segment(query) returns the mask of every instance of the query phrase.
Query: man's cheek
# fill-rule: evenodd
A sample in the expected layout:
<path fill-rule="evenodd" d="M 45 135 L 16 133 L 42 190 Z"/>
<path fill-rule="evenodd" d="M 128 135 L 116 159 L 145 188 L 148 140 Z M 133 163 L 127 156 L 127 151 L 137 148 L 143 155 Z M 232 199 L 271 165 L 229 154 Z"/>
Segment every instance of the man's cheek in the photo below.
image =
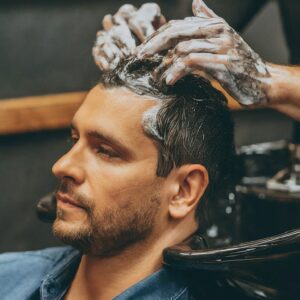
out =
<path fill-rule="evenodd" d="M 93 185 L 94 194 L 98 194 L 98 198 L 102 198 L 102 201 L 108 201 L 122 207 L 126 206 L 133 199 L 139 198 L 144 195 L 152 192 L 156 177 L 156 168 L 152 167 L 152 162 L 146 164 L 142 162 L 132 163 L 115 165 L 111 164 L 104 165 L 96 172 L 94 172 Z"/>
<path fill-rule="evenodd" d="M 100 180 L 104 183 L 102 184 L 109 187 L 111 186 L 115 188 L 116 190 L 125 191 L 131 188 L 139 188 L 153 184 L 156 177 L 156 167 L 153 167 L 153 164 L 140 162 L 138 163 L 130 163 L 121 165 L 113 166 L 107 168 L 102 170 L 101 174 L 101 178 Z"/>
<path fill-rule="evenodd" d="M 151 188 L 143 182 L 131 181 L 125 181 L 127 182 L 122 181 L 115 185 L 115 187 L 111 189 L 109 195 L 110 201 L 114 203 L 119 207 L 124 208 L 130 205 L 132 201 L 137 201 L 139 200 L 147 194 L 151 193 L 152 189 L 152 186 Z"/>
<path fill-rule="evenodd" d="M 145 180 L 142 178 L 124 179 L 117 181 L 110 191 L 110 195 L 109 197 L 111 202 L 115 203 L 119 208 L 125 208 L 138 201 L 142 201 L 144 199 L 149 197 L 154 191 L 155 187 L 153 181 Z"/>

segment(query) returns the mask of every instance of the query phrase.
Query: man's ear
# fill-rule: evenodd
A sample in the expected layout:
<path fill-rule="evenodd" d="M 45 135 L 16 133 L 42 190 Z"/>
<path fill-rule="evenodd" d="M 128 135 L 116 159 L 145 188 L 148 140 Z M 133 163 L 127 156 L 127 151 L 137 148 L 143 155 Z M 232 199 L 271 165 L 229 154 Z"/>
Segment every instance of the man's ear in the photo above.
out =
<path fill-rule="evenodd" d="M 175 185 L 177 190 L 173 189 L 174 192 L 170 200 L 169 205 L 169 213 L 171 217 L 176 219 L 183 218 L 191 212 L 196 207 L 204 193 L 207 187 L 209 182 L 209 178 L 207 170 L 203 165 L 197 164 L 190 164 L 188 165 L 184 165 L 174 170 L 174 174 L 172 174 L 173 188 Z"/>

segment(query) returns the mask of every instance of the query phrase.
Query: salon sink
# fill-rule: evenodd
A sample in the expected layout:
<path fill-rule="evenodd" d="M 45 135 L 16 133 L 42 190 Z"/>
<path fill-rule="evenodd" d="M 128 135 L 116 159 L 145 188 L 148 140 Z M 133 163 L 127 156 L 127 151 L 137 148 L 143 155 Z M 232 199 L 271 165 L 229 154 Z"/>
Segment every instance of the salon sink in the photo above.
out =
<path fill-rule="evenodd" d="M 206 243 L 203 237 L 196 235 L 183 243 L 164 250 L 164 263 L 174 268 L 184 270 L 189 272 L 193 278 L 193 285 L 196 290 L 201 288 L 201 296 L 204 290 L 209 299 L 279 299 L 288 300 L 300 299 L 300 286 L 299 282 L 300 274 L 300 228 L 277 235 L 266 238 L 219 248 L 209 248 Z"/>

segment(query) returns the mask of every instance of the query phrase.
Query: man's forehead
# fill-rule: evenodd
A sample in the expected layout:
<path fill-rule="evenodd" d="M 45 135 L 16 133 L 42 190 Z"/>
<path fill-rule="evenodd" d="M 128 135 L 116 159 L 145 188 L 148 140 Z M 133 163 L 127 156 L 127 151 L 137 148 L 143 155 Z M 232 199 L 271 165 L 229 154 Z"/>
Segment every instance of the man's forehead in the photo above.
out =
<path fill-rule="evenodd" d="M 122 111 L 127 112 L 138 113 L 142 114 L 143 112 L 157 103 L 155 99 L 151 97 L 143 95 L 138 95 L 133 92 L 125 87 L 115 87 L 109 88 L 102 86 L 104 85 L 99 84 L 92 89 L 88 94 L 81 108 L 94 110 L 98 109 L 110 111 L 111 110 L 116 111 Z"/>
<path fill-rule="evenodd" d="M 89 92 L 85 100 L 73 118 L 73 123 L 77 125 L 77 127 L 81 126 L 90 127 L 96 127 L 87 129 L 93 130 L 98 127 L 101 128 L 105 127 L 109 130 L 118 131 L 128 131 L 132 130 L 132 135 L 138 132 L 143 133 L 142 124 L 143 113 L 158 104 L 154 98 L 146 96 L 137 95 L 125 87 L 119 87 L 107 88 L 102 85 L 97 85 Z"/>

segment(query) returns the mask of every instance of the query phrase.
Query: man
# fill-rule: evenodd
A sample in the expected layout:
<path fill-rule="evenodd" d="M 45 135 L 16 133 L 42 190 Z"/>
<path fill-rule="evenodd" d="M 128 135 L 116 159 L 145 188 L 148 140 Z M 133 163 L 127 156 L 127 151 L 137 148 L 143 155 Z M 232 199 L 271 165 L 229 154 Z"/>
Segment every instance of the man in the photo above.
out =
<path fill-rule="evenodd" d="M 194 76 L 187 76 L 173 86 L 161 85 L 152 75 L 154 68 L 160 63 L 161 57 L 148 61 L 140 61 L 133 57 L 123 61 L 117 68 L 105 74 L 100 84 L 93 88 L 73 118 L 71 136 L 75 145 L 53 167 L 53 172 L 61 181 L 57 194 L 57 217 L 53 226 L 54 234 L 64 242 L 73 246 L 21 253 L 11 253 L 0 255 L 0 299 L 124 299 L 189 299 L 191 295 L 188 279 L 183 273 L 162 266 L 162 250 L 183 241 L 197 231 L 203 220 L 202 212 L 207 202 L 214 201 L 228 186 L 234 150 L 232 120 L 224 97 L 205 80 Z"/>
<path fill-rule="evenodd" d="M 169 50 L 161 65 L 156 69 L 157 77 L 171 85 L 187 74 L 200 72 L 203 76 L 217 80 L 227 92 L 243 105 L 273 108 L 296 120 L 300 119 L 300 90 L 299 86 L 300 70 L 298 66 L 283 66 L 267 63 L 227 24 L 225 20 L 216 15 L 202 0 L 193 0 L 193 12 L 195 17 L 189 17 L 184 20 L 171 21 L 166 24 L 159 7 L 152 3 L 143 4 L 138 10 L 131 5 L 123 5 L 115 15 L 106 15 L 103 20 L 104 30 L 98 32 L 96 42 L 92 52 L 96 63 L 102 71 L 113 70 L 121 59 L 126 57 L 134 51 L 138 57 L 143 58 L 151 57 L 156 53 L 163 53 Z M 50 196 L 40 201 L 38 208 L 40 217 L 46 221 L 52 220 L 55 213 L 55 199 Z"/>

